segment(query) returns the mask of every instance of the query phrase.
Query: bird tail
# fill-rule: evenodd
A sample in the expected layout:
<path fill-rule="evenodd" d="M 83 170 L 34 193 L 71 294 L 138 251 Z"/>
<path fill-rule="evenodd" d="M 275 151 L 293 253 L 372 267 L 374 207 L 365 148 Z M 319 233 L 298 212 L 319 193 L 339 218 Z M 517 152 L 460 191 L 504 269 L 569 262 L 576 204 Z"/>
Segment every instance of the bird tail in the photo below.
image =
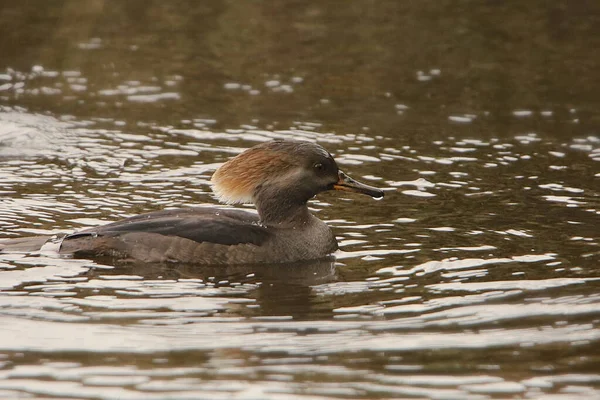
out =
<path fill-rule="evenodd" d="M 26 253 L 39 251 L 42 247 L 50 238 L 49 236 L 31 236 L 33 237 L 28 237 L 5 239 L 0 239 L 0 253 Z"/>

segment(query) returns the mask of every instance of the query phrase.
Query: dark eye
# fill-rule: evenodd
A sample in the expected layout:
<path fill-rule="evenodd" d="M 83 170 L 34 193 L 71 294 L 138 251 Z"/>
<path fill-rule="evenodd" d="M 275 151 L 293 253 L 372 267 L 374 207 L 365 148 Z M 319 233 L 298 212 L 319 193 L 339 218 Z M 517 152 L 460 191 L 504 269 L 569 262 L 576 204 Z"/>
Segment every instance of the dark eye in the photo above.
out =
<path fill-rule="evenodd" d="M 320 163 L 317 163 L 313 165 L 314 169 L 319 172 L 322 172 L 324 169 L 324 165 Z"/>

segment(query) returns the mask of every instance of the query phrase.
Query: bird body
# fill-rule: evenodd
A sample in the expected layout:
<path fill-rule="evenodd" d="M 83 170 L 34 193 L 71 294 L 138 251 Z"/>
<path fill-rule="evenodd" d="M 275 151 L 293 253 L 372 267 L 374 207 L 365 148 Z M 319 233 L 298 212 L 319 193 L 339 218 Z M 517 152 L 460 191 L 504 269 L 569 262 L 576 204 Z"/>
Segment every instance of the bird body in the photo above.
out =
<path fill-rule="evenodd" d="M 59 250 L 60 254 L 89 258 L 106 256 L 125 261 L 194 263 L 208 265 L 233 264 L 279 263 L 318 259 L 327 256 L 339 248 L 331 228 L 308 210 L 307 201 L 319 193 L 328 190 L 341 190 L 361 193 L 376 197 L 384 197 L 381 190 L 355 181 L 340 171 L 332 156 L 319 145 L 305 141 L 279 140 L 254 146 L 222 165 L 211 178 L 213 190 L 220 201 L 230 204 L 252 202 L 256 207 L 258 213 L 216 206 L 157 211 L 139 215 L 98 227 L 91 228 L 63 237 Z M 0 242 L 0 249 L 10 249 L 10 244 Z M 19 241 L 19 248 L 23 249 L 23 241 Z"/>

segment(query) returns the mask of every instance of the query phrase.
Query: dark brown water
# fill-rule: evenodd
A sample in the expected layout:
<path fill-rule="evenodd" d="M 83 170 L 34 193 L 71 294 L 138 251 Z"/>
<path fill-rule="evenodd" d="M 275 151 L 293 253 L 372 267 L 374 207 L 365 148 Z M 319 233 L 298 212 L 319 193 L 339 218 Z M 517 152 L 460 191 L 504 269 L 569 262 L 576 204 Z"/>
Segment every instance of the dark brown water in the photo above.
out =
<path fill-rule="evenodd" d="M 337 193 L 324 193 L 311 203 L 316 213 L 334 227 L 342 248 L 335 261 L 276 268 L 114 267 L 87 260 L 59 259 L 50 252 L 0 255 L 0 398 L 155 399 L 486 399 L 490 398 L 599 399 L 600 390 L 600 4 L 592 1 L 519 2 L 425 1 L 333 2 L 133 1 L 80 0 L 0 2 L 0 238 L 67 232 L 150 210 L 215 203 L 207 181 L 220 162 L 259 142 L 282 137 L 315 140 L 331 151 L 349 175 L 387 190 L 384 201 Z"/>

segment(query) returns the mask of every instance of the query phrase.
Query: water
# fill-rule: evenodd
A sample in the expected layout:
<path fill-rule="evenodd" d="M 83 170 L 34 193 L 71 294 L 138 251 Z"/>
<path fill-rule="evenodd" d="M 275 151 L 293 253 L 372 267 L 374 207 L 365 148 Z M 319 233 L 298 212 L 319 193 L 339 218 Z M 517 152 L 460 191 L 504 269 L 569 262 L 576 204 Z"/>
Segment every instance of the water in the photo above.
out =
<path fill-rule="evenodd" d="M 334 260 L 288 266 L 200 268 L 194 265 L 113 267 L 100 260 L 59 259 L 51 252 L 0 255 L 0 398 L 157 399 L 348 399 L 385 398 L 478 399 L 499 398 L 600 399 L 600 249 L 600 162 L 598 57 L 600 8 L 593 2 L 528 2 L 517 7 L 502 3 L 436 2 L 321 3 L 115 2 L 90 1 L 5 4 L 0 11 L 0 238 L 10 238 L 67 232 L 152 210 L 215 203 L 208 182 L 217 165 L 258 142 L 284 137 L 317 141 L 333 153 L 342 168 L 355 178 L 387 190 L 382 201 L 345 193 L 324 193 L 310 203 L 315 213 L 334 227 L 341 248 Z"/>

